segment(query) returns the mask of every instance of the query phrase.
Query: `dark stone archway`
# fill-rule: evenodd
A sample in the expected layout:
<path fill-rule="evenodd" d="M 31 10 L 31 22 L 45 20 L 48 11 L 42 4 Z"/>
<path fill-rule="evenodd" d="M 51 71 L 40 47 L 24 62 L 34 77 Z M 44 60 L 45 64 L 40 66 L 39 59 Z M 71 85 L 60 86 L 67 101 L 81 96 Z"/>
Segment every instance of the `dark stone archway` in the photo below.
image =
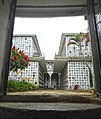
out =
<path fill-rule="evenodd" d="M 58 89 L 59 87 L 59 74 L 57 73 L 53 73 L 51 76 L 51 87 L 54 89 Z"/>
<path fill-rule="evenodd" d="M 5 0 L 3 4 L 0 0 L 0 5 L 2 5 L 2 7 L 0 7 L 0 11 L 2 11 L 2 14 L 0 18 L 0 26 L 2 29 L 0 31 L 1 38 L 0 41 L 2 45 L 0 45 L 0 63 L 0 90 L 1 94 L 5 95 L 6 94 L 7 84 L 8 74 L 9 70 L 10 53 L 12 42 L 13 30 L 15 14 L 16 6 L 16 1 L 18 0 L 9 0 L 9 2 Z M 100 52 L 101 49 L 99 45 L 100 43 L 100 39 L 98 38 L 98 34 L 96 21 L 95 17 L 94 2 L 96 2 L 100 3 L 100 0 L 87 0 L 87 6 L 83 6 L 86 7 L 87 7 L 87 15 L 90 33 L 91 38 L 91 42 L 93 55 L 94 71 L 95 71 L 96 87 L 97 92 L 101 94 L 101 56 Z M 1 21 L 3 20 L 1 19 L 7 19 L 7 21 L 2 25 Z M 58 76 L 55 74 L 52 76 L 52 80 L 54 79 L 54 81 L 57 80 L 53 78 L 53 77 Z M 2 18 L 2 16 L 5 16 L 5 18 Z M 99 6 L 100 8 L 101 6 L 101 5 Z M 5 8 L 9 7 L 8 8 L 8 9 Z M 75 1 L 74 4 L 75 6 Z M 5 5 L 6 2 L 6 7 Z M 72 5 L 71 8 L 73 7 Z M 76 6 L 79 7 L 81 6 Z M 49 7 L 48 5 L 47 7 Z M 65 5 L 64 7 L 66 7 Z M 71 13 L 72 15 L 72 12 Z"/>
<path fill-rule="evenodd" d="M 46 89 L 50 88 L 50 75 L 48 73 L 44 73 L 44 88 Z"/>

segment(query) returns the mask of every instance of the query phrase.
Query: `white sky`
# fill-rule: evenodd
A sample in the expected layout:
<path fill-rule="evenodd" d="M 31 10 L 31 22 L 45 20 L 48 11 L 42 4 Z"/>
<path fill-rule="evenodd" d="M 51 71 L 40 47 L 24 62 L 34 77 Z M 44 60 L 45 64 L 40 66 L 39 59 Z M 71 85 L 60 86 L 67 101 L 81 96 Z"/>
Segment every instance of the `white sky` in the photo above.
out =
<path fill-rule="evenodd" d="M 54 59 L 55 53 L 57 54 L 59 49 L 60 42 L 62 33 L 75 33 L 86 32 L 87 30 L 87 21 L 85 21 L 83 16 L 78 16 L 80 17 L 65 17 L 49 18 L 16 18 L 15 21 L 14 30 L 14 34 L 36 34 L 39 44 L 41 51 L 41 52 L 45 54 L 45 58 L 46 60 L 50 60 Z"/>

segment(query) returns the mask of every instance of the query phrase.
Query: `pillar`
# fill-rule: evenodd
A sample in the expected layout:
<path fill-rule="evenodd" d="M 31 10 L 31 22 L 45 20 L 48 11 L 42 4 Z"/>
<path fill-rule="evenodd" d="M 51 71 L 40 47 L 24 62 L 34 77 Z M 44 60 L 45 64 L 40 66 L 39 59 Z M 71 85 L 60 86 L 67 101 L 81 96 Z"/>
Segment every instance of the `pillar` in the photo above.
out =
<path fill-rule="evenodd" d="M 101 52 L 100 54 L 99 40 L 98 36 L 96 23 L 95 14 L 94 4 L 94 0 L 87 0 L 87 12 L 88 22 L 90 34 L 91 40 L 92 53 L 93 57 L 93 62 L 95 77 L 95 81 L 96 89 L 98 94 L 101 94 L 101 54 L 100 56 Z"/>
<path fill-rule="evenodd" d="M 51 78 L 52 74 L 50 72 L 49 76 L 50 74 L 50 89 L 52 85 L 51 86 L 52 82 L 51 79 L 52 81 L 52 76 Z"/>
<path fill-rule="evenodd" d="M 7 84 L 8 77 L 9 71 L 9 65 L 10 57 L 12 42 L 13 30 L 14 22 L 15 14 L 16 4 L 16 0 L 1 0 L 0 3 L 0 94 L 4 94 L 4 95 L 6 94 Z"/>
<path fill-rule="evenodd" d="M 59 80 L 58 78 L 59 82 L 58 83 L 59 86 L 59 90 L 61 86 L 61 84 L 60 77 L 61 73 L 58 73 Z"/>

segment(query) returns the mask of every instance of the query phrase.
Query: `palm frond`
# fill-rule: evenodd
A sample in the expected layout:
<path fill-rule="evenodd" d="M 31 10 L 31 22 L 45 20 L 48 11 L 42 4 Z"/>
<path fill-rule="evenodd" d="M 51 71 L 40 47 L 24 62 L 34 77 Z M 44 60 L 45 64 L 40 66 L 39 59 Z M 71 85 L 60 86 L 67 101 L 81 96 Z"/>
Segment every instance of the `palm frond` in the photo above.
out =
<path fill-rule="evenodd" d="M 70 44 L 75 44 L 75 45 L 79 46 L 79 43 L 72 39 L 68 42 L 67 46 L 72 45 Z"/>

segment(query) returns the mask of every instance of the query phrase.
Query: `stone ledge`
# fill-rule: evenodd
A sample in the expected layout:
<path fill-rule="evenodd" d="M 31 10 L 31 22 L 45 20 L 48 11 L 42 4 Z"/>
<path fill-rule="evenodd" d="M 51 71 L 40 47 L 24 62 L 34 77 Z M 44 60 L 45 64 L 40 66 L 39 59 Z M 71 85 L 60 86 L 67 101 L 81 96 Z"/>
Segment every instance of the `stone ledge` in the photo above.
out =
<path fill-rule="evenodd" d="M 97 104 L 101 105 L 101 98 L 99 98 L 95 96 L 87 96 L 73 95 L 63 95 L 65 96 L 61 95 L 55 95 L 57 96 L 49 95 L 9 95 L 5 96 L 0 96 L 0 102 L 50 102 L 48 103 L 53 102 L 59 102 L 74 103 L 88 103 Z"/>
<path fill-rule="evenodd" d="M 4 102 L 0 103 L 0 119 L 101 119 L 101 107 L 99 105 L 91 104 L 82 104 L 66 103 L 2 103 Z"/>

